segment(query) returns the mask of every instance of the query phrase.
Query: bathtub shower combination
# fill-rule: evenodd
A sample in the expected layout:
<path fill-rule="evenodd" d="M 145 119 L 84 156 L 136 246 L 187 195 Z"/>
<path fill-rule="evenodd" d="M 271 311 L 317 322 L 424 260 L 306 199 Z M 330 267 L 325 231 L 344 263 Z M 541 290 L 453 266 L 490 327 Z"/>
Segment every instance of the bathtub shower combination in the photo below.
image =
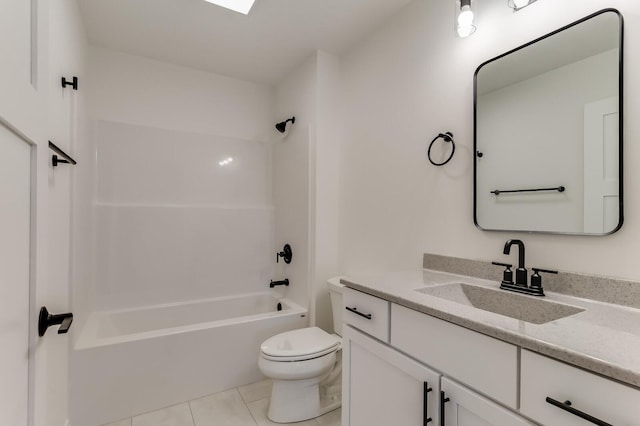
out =
<path fill-rule="evenodd" d="M 170 304 L 142 308 L 94 313 L 90 315 L 72 354 L 72 399 L 75 403 L 73 424 L 94 426 L 260 380 L 264 377 L 258 369 L 257 358 L 261 342 L 278 333 L 307 326 L 306 309 L 286 299 L 278 299 L 267 293 L 257 293 L 194 302 Z M 276 310 L 279 302 L 282 310 Z"/>
<path fill-rule="evenodd" d="M 269 143 L 102 121 L 95 122 L 96 154 L 96 191 L 93 207 L 95 214 L 93 246 L 78 247 L 86 253 L 95 253 L 93 278 L 74 291 L 74 312 L 78 313 L 72 334 L 74 340 L 70 358 L 70 400 L 71 424 L 79 426 L 96 426 L 264 379 L 258 368 L 257 357 L 262 342 L 275 334 L 307 326 L 307 291 L 302 283 L 292 283 L 292 287 L 269 289 L 270 279 L 280 280 L 283 266 L 275 263 L 275 210 L 272 194 L 272 147 Z"/>

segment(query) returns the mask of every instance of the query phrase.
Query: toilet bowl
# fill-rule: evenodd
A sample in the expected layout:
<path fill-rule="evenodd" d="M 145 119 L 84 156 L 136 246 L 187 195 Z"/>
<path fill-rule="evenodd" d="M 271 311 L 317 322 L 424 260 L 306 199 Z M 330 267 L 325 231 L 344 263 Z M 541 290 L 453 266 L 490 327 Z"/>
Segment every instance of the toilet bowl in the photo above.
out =
<path fill-rule="evenodd" d="M 264 341 L 260 347 L 259 368 L 263 374 L 274 381 L 267 415 L 270 420 L 277 423 L 291 423 L 314 418 L 340 407 L 341 403 L 341 339 L 339 334 L 330 334 L 317 327 L 309 327 L 278 334 Z M 339 283 L 339 278 L 334 278 L 329 281 L 335 332 L 341 334 L 342 294 L 343 285 Z"/>

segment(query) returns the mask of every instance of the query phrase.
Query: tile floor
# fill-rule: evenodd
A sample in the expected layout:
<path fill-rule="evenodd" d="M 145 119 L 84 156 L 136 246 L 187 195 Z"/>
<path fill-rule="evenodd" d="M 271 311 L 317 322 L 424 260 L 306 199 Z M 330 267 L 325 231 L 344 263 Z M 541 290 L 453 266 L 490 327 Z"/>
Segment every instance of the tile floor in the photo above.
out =
<path fill-rule="evenodd" d="M 282 425 L 270 421 L 267 417 L 267 412 L 271 387 L 271 380 L 264 380 L 183 403 L 102 426 L 253 426 Z M 337 409 L 318 418 L 302 422 L 293 423 L 289 425 L 302 426 L 340 426 L 341 410 Z"/>

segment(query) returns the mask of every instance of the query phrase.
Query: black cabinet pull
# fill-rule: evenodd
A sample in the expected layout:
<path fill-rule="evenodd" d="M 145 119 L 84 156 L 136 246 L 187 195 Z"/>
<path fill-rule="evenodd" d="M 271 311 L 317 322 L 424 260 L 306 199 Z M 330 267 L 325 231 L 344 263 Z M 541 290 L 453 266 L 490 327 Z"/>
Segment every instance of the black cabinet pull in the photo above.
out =
<path fill-rule="evenodd" d="M 588 414 L 576 409 L 571 406 L 572 405 L 571 401 L 561 402 L 549 397 L 546 397 L 546 402 L 559 408 L 592 423 L 601 426 L 613 426 L 609 423 L 607 423 Z"/>
<path fill-rule="evenodd" d="M 450 401 L 450 398 L 446 397 L 444 391 L 440 391 L 440 426 L 445 426 L 445 404 Z"/>
<path fill-rule="evenodd" d="M 356 307 L 351 308 L 349 307 L 345 307 L 345 309 L 351 312 L 370 320 L 372 319 L 372 315 L 370 314 L 364 314 L 358 311 Z"/>
<path fill-rule="evenodd" d="M 41 338 L 45 333 L 48 327 L 55 325 L 60 325 L 58 330 L 58 334 L 67 333 L 70 327 L 73 320 L 73 314 L 69 313 L 53 315 L 48 312 L 47 308 L 43 306 L 40 311 L 39 315 L 38 326 L 38 333 Z"/>
<path fill-rule="evenodd" d="M 426 425 L 432 421 L 432 418 L 428 416 L 428 393 L 432 391 L 433 390 L 430 386 L 429 388 L 428 382 L 425 381 L 423 384 L 423 425 Z"/>

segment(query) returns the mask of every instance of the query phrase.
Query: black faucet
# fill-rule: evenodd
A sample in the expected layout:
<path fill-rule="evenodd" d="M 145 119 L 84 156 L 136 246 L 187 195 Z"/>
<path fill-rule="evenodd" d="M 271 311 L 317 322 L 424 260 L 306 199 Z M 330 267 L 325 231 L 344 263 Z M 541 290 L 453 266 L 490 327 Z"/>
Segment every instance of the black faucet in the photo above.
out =
<path fill-rule="evenodd" d="M 527 271 L 525 268 L 525 248 L 524 244 L 521 240 L 515 239 L 509 239 L 505 244 L 503 252 L 506 255 L 510 254 L 510 250 L 512 245 L 517 245 L 519 252 L 518 263 L 518 267 L 515 272 L 516 272 L 516 277 L 515 284 L 521 286 L 527 287 Z"/>
<path fill-rule="evenodd" d="M 527 286 L 527 271 L 525 268 L 525 247 L 523 241 L 516 239 L 506 241 L 503 252 L 506 255 L 510 254 L 511 245 L 517 245 L 519 250 L 518 267 L 516 270 L 516 277 L 515 284 L 512 280 L 512 274 L 511 269 L 512 265 L 504 263 L 492 262 L 492 264 L 506 267 L 503 273 L 503 279 L 500 285 L 501 289 L 537 296 L 545 296 L 539 272 L 543 272 L 557 274 L 557 271 L 533 268 L 534 273 L 531 280 L 531 287 Z"/>

